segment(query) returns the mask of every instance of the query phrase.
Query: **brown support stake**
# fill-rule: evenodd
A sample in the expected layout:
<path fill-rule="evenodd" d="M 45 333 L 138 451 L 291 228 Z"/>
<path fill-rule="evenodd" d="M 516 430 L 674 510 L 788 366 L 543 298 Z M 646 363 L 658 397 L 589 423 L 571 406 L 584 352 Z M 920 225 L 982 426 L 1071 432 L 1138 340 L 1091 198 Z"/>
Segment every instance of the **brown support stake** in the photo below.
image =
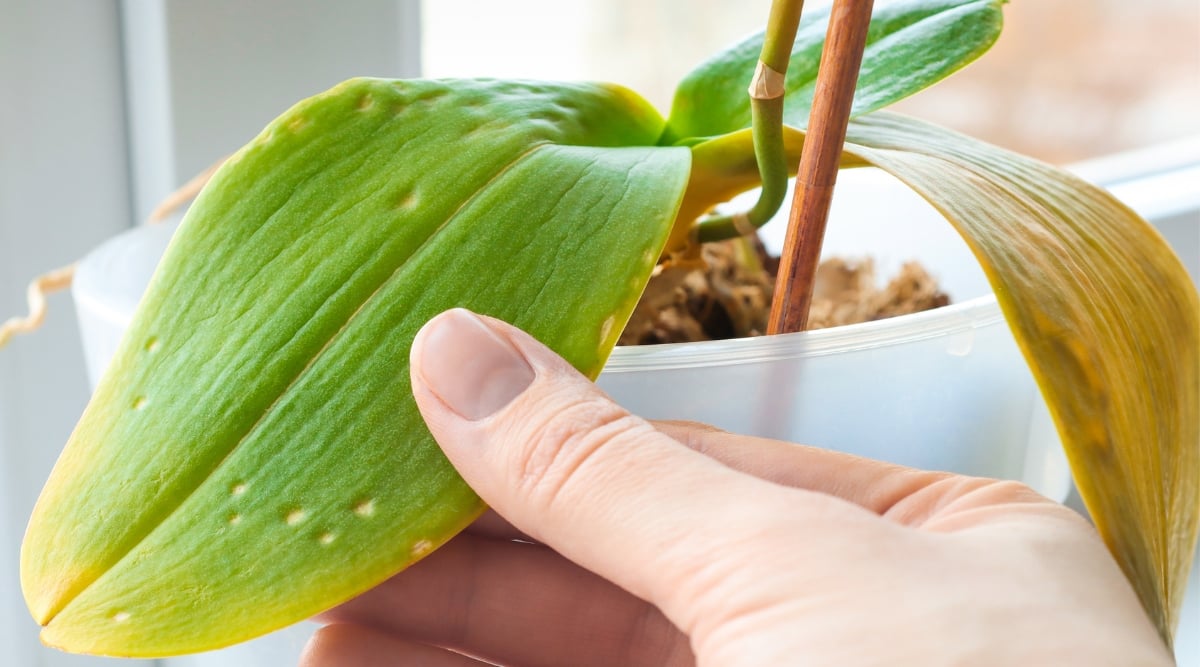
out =
<path fill-rule="evenodd" d="M 814 281 L 858 74 L 860 68 L 873 2 L 869 0 L 835 0 L 833 7 L 817 79 L 806 139 L 802 150 L 787 234 L 776 283 L 768 329 L 769 334 L 796 332 L 806 329 Z"/>

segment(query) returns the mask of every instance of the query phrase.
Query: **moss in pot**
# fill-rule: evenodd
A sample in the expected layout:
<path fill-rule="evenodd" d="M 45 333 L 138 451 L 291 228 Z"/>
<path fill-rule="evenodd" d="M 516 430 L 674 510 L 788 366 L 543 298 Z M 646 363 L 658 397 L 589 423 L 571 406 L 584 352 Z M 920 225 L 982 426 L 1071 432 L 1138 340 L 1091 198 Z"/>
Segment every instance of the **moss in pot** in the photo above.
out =
<path fill-rule="evenodd" d="M 45 641 L 67 650 L 136 656 L 169 655 L 224 646 L 299 620 L 367 589 L 415 560 L 413 544 L 441 545 L 484 509 L 431 442 L 409 396 L 407 373 L 395 370 L 419 325 L 441 310 L 460 305 L 510 321 L 535 335 L 591 376 L 597 375 L 660 257 L 681 263 L 696 258 L 699 242 L 741 233 L 770 216 L 788 172 L 800 165 L 824 18 L 813 11 L 799 24 L 791 70 L 775 62 L 800 10 L 795 3 L 777 2 L 765 49 L 759 36 L 722 54 L 687 77 L 666 120 L 627 89 L 606 85 L 494 81 L 351 81 L 293 107 L 219 170 L 188 213 L 94 397 L 38 502 L 23 549 L 22 584 Z M 875 165 L 894 174 L 942 210 L 975 252 L 1045 396 L 1096 524 L 1168 643 L 1195 541 L 1198 491 L 1197 294 L 1178 261 L 1148 225 L 1103 192 L 1049 167 L 911 119 L 872 112 L 956 69 L 986 49 L 999 30 L 999 2 L 900 0 L 879 5 L 869 36 L 846 145 L 833 156 L 845 166 Z M 252 539 L 278 546 L 283 557 L 248 568 L 247 537 L 205 530 L 205 520 L 226 516 L 232 488 L 256 490 L 239 501 L 246 520 L 276 515 L 297 501 L 346 533 L 335 545 L 321 545 L 276 522 L 262 521 Z M 696 223 L 713 205 L 762 182 L 765 202 L 747 214 Z M 170 597 L 185 564 L 190 578 L 206 582 L 205 598 L 183 607 Z M 342 511 L 371 499 L 371 523 Z M 756 81 L 754 111 L 740 88 Z M 807 288 L 785 278 L 789 294 Z"/>

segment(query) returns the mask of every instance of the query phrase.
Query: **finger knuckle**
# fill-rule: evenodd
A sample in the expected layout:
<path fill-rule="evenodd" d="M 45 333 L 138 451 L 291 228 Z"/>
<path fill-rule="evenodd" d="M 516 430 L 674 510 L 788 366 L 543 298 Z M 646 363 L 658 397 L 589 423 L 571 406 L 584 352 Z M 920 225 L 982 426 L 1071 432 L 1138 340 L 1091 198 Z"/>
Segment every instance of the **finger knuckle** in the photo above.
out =
<path fill-rule="evenodd" d="M 519 447 L 512 463 L 518 491 L 536 506 L 546 509 L 573 493 L 592 472 L 596 459 L 603 457 L 605 448 L 616 439 L 642 429 L 649 429 L 649 425 L 612 403 L 583 399 L 559 406 L 550 414 L 535 423 L 526 424 L 523 447 Z"/>
<path fill-rule="evenodd" d="M 954 485 L 951 493 L 957 503 L 967 506 L 988 506 L 1046 502 L 1048 500 L 1023 483 L 1017 481 L 974 477 L 948 478 L 945 483 Z"/>

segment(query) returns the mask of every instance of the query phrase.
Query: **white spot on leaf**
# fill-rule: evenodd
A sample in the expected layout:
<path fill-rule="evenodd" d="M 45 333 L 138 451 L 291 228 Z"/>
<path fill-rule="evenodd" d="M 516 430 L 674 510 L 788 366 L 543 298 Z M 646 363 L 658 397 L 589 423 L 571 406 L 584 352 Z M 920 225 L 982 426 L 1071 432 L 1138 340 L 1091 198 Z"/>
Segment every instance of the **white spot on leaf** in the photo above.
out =
<path fill-rule="evenodd" d="M 356 504 L 353 511 L 357 515 L 361 517 L 368 517 L 374 514 L 375 508 L 374 500 L 368 499 Z"/>
<path fill-rule="evenodd" d="M 602 324 L 600 330 L 600 340 L 602 344 L 609 339 L 609 336 L 615 323 L 615 316 L 609 316 Z"/>
<path fill-rule="evenodd" d="M 398 197 L 395 208 L 402 211 L 410 211 L 415 209 L 418 205 L 420 200 L 418 194 L 414 191 L 410 191 Z"/>
<path fill-rule="evenodd" d="M 411 549 L 411 554 L 415 557 L 420 557 L 429 553 L 433 548 L 433 544 L 430 540 L 422 539 L 414 543 Z"/>

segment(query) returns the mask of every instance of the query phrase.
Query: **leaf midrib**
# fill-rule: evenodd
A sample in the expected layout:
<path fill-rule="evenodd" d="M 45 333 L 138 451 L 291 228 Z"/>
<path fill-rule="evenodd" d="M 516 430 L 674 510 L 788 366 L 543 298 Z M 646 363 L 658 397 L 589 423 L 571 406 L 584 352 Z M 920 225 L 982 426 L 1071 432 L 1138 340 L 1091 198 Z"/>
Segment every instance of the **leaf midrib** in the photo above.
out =
<path fill-rule="evenodd" d="M 491 186 L 538 150 L 551 143 L 547 139 L 536 142 L 499 169 L 460 203 L 429 235 L 398 263 L 397 267 L 372 290 L 339 327 L 310 358 L 301 370 L 292 377 L 272 402 L 225 453 L 206 472 L 199 483 L 162 514 L 158 521 L 142 534 L 127 540 L 128 546 L 114 558 L 105 570 L 89 580 L 75 587 L 70 596 L 66 596 L 50 609 L 42 625 L 47 626 L 72 603 L 126 560 L 129 555 L 160 528 L 183 506 L 204 487 L 206 483 L 236 451 L 257 432 L 295 386 L 303 380 L 321 357 L 349 328 L 359 314 L 389 284 L 404 274 L 406 268 L 431 248 L 432 244 L 462 212 L 489 190 Z"/>

